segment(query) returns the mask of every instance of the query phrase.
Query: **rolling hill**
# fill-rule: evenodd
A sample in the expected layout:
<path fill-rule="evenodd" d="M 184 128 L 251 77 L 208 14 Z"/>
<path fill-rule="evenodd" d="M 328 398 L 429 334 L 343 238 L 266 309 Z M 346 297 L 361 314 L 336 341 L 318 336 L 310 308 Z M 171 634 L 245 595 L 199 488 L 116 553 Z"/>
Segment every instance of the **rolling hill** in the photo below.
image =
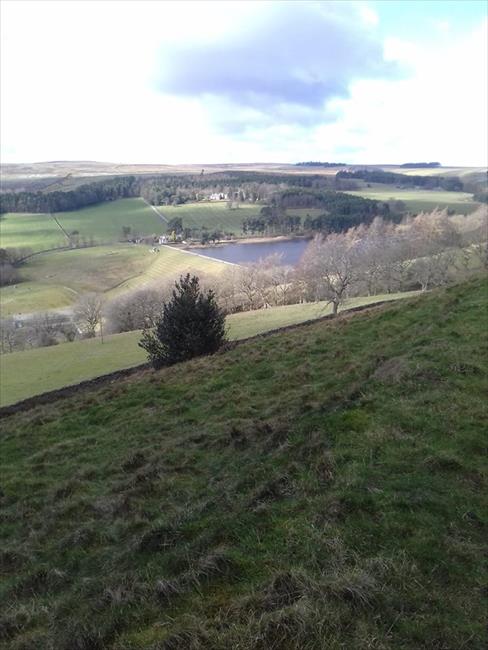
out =
<path fill-rule="evenodd" d="M 222 354 L 198 359 L 159 372 L 145 371 L 128 379 L 5 418 L 1 423 L 1 598 L 0 632 L 4 647 L 68 650 L 221 650 L 376 649 L 395 650 L 486 648 L 486 568 L 483 562 L 487 525 L 486 407 L 486 280 L 477 280 L 388 306 L 243 343 Z"/>

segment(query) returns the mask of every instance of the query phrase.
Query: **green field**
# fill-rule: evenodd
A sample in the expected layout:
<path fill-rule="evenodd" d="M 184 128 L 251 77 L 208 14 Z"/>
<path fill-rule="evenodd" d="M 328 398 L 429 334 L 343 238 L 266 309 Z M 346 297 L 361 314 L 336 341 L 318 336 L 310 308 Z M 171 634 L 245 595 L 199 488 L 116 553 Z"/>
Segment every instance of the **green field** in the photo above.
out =
<path fill-rule="evenodd" d="M 203 257 L 189 254 L 174 248 L 163 246 L 159 247 L 159 253 L 152 253 L 151 248 L 143 245 L 125 244 L 115 244 L 110 246 L 102 246 L 44 253 L 31 257 L 21 268 L 22 283 L 1 288 L 0 297 L 0 304 L 3 317 L 51 309 L 69 307 L 84 292 L 102 292 L 109 299 L 126 290 L 144 287 L 192 271 L 202 274 L 212 274 L 219 273 L 225 268 L 225 264 Z"/>
<path fill-rule="evenodd" d="M 4 248 L 20 248 L 27 247 L 31 249 L 35 252 L 48 249 L 67 245 L 67 239 L 57 224 L 49 215 L 43 214 L 35 214 L 7 213 L 0 216 L 0 246 Z"/>
<path fill-rule="evenodd" d="M 140 331 L 105 336 L 103 345 L 99 338 L 12 353 L 0 356 L 0 405 L 11 403 L 42 392 L 59 388 L 117 370 L 130 367 L 145 362 L 146 358 L 145 353 L 137 344 L 140 339 Z M 327 303 L 319 302 L 306 304 L 277 307 L 230 315 L 227 319 L 230 339 L 241 339 L 274 329 L 321 317 L 331 313 L 331 308 Z M 401 293 L 350 299 L 344 306 L 344 309 L 385 300 L 393 300 L 413 296 L 417 292 Z"/>
<path fill-rule="evenodd" d="M 77 231 L 80 237 L 88 240 L 92 238 L 98 243 L 113 243 L 122 240 L 122 226 L 131 226 L 139 235 L 163 234 L 164 224 L 154 211 L 141 198 L 132 198 L 107 202 L 73 211 L 54 213 L 55 217 L 68 234 Z M 19 214 L 8 213 L 0 217 L 0 246 L 5 247 L 30 247 L 34 252 L 67 245 L 67 238 L 51 216 L 46 214 Z"/>
<path fill-rule="evenodd" d="M 167 279 L 173 279 L 188 272 L 196 272 L 203 276 L 207 276 L 218 275 L 226 268 L 227 264 L 217 260 L 180 249 L 167 246 L 159 246 L 159 253 L 151 254 L 151 263 L 145 268 L 144 272 L 127 280 L 122 283 L 111 292 L 111 296 L 130 290 L 144 288 L 151 286 L 159 281 Z"/>
<path fill-rule="evenodd" d="M 123 226 L 129 226 L 140 235 L 163 234 L 165 225 L 155 212 L 140 198 L 129 198 L 99 204 L 74 211 L 57 213 L 55 216 L 67 232 L 78 231 L 81 236 L 94 238 L 97 243 L 111 243 L 121 241 Z"/>
<path fill-rule="evenodd" d="M 473 201 L 471 194 L 460 192 L 439 191 L 431 190 L 405 190 L 397 188 L 393 186 L 385 186 L 377 184 L 374 187 L 351 191 L 347 191 L 347 193 L 381 201 L 400 200 L 404 202 L 409 210 L 415 212 L 426 211 L 430 211 L 438 207 L 442 209 L 447 207 L 454 210 L 460 214 L 467 214 L 474 211 L 480 204 Z"/>
<path fill-rule="evenodd" d="M 245 343 L 221 355 L 198 359 L 156 372 L 150 371 L 11 416 L 1 422 L 0 463 L 2 482 L 0 521 L 1 549 L 0 622 L 3 648 L 74 650 L 432 650 L 486 649 L 486 536 L 488 520 L 486 447 L 487 331 L 480 314 L 486 313 L 487 282 L 475 281 L 374 310 Z"/>
<path fill-rule="evenodd" d="M 179 206 L 158 206 L 161 212 L 168 220 L 177 217 L 182 217 L 184 227 L 195 228 L 201 228 L 205 227 L 209 230 L 219 230 L 232 233 L 236 236 L 242 236 L 242 223 L 244 219 L 258 216 L 263 205 L 254 205 L 240 204 L 238 208 L 234 209 L 229 209 L 226 205 L 226 201 L 220 202 L 205 202 L 184 204 Z"/>

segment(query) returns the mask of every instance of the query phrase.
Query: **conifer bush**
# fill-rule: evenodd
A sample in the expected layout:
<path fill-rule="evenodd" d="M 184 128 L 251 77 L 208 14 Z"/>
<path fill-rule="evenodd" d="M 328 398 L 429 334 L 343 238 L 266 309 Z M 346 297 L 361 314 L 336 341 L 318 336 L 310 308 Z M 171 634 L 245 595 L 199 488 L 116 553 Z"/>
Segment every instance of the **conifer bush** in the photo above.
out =
<path fill-rule="evenodd" d="M 144 329 L 139 344 L 148 354 L 148 359 L 156 369 L 190 359 L 194 357 L 211 354 L 217 351 L 226 341 L 225 315 L 218 305 L 213 290 L 203 291 L 200 286 L 198 277 L 188 274 L 175 283 L 171 299 L 163 304 L 161 316 L 156 322 L 155 327 Z"/>

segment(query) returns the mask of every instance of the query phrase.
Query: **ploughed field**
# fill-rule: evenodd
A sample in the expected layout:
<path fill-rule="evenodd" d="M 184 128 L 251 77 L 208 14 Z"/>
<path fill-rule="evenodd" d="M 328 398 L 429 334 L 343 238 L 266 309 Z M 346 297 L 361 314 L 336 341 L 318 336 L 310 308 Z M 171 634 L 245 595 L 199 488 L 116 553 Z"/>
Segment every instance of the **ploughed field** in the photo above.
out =
<path fill-rule="evenodd" d="M 0 626 L 4 648 L 104 649 L 340 649 L 485 648 L 486 644 L 486 566 L 483 561 L 487 530 L 486 403 L 486 281 L 477 280 L 387 306 L 243 343 L 228 352 L 154 372 L 147 370 L 128 379 L 1 420 L 1 549 Z"/>

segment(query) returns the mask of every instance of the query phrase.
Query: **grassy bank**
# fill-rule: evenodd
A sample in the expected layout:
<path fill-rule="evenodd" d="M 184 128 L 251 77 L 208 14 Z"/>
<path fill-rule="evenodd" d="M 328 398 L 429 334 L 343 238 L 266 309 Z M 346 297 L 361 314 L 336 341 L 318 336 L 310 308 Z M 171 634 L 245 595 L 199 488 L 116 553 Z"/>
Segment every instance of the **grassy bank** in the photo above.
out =
<path fill-rule="evenodd" d="M 166 246 L 159 247 L 159 253 L 152 253 L 150 246 L 119 243 L 111 245 L 43 253 L 30 258 L 20 269 L 22 281 L 14 285 L 3 287 L 0 293 L 0 302 L 3 317 L 57 308 L 68 307 L 78 299 L 81 294 L 88 292 L 104 293 L 107 301 L 124 291 L 146 287 L 150 284 L 172 279 L 190 271 L 200 274 L 218 274 L 225 268 L 225 264 L 210 259 L 188 254 L 183 251 Z"/>
<path fill-rule="evenodd" d="M 395 650 L 486 648 L 484 596 L 487 577 L 483 562 L 487 518 L 485 449 L 486 395 L 486 285 L 478 281 L 367 312 L 246 343 L 227 353 L 186 363 L 157 373 L 148 371 L 128 380 L 11 417 L 1 423 L 2 539 L 1 631 L 4 647 L 15 650 L 30 648 L 136 650 L 229 650 L 376 648 Z"/>
<path fill-rule="evenodd" d="M 144 351 L 137 345 L 140 338 L 140 332 L 130 332 L 105 337 L 103 346 L 99 338 L 12 353 L 0 357 L 0 405 L 12 403 L 39 393 L 58 388 L 142 363 L 146 360 Z M 262 310 L 235 314 L 228 317 L 229 334 L 232 339 L 245 338 L 266 331 L 320 317 L 331 312 L 330 306 L 325 303 L 312 303 L 303 305 L 293 305 Z M 383 296 L 375 296 L 351 299 L 344 307 L 348 308 L 383 300 L 393 300 L 410 294 L 391 294 Z"/>

